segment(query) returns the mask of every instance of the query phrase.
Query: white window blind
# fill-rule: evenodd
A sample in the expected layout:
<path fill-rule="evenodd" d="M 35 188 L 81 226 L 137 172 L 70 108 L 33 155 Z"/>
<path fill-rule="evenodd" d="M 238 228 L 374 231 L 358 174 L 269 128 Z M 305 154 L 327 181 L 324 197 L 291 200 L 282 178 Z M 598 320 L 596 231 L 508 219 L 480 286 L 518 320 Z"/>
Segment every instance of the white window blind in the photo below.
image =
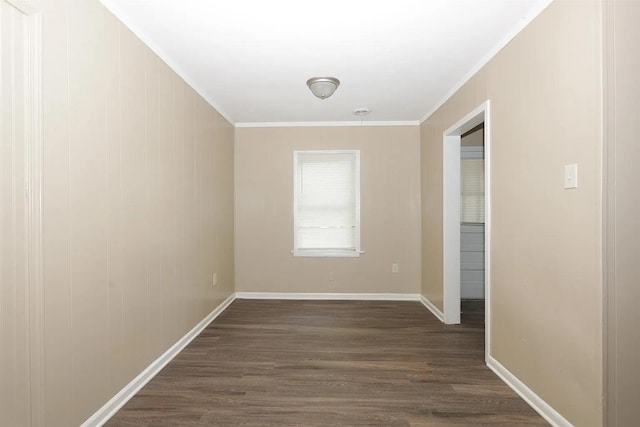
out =
<path fill-rule="evenodd" d="M 360 252 L 359 211 L 359 151 L 294 151 L 294 256 L 358 256 Z"/>
<path fill-rule="evenodd" d="M 484 172 L 484 159 L 461 159 L 461 222 L 466 223 L 484 223 L 485 219 Z"/>

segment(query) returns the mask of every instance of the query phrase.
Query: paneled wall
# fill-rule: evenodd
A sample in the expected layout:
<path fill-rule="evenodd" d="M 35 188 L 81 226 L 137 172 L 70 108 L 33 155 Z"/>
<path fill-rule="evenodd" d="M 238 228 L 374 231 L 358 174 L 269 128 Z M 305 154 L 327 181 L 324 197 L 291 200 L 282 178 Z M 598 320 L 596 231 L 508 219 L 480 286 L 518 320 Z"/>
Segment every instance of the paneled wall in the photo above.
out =
<path fill-rule="evenodd" d="M 343 293 L 418 293 L 420 284 L 419 126 L 365 126 L 361 127 L 312 127 L 236 128 L 235 154 L 236 194 L 236 290 L 246 292 Z M 361 243 L 364 253 L 358 258 L 334 258 L 292 257 L 293 245 L 293 150 L 356 149 L 361 150 Z M 398 264 L 398 273 L 391 272 L 393 263 Z"/>
<path fill-rule="evenodd" d="M 602 74 L 601 70 L 602 2 L 588 0 L 577 2 L 558 1 L 551 4 L 421 126 L 422 214 L 422 293 L 438 307 L 442 307 L 442 215 L 443 132 L 484 102 L 490 99 L 491 227 L 490 256 L 491 358 L 500 363 L 571 423 L 580 426 L 598 426 L 602 420 L 602 198 Z M 579 187 L 570 191 L 563 188 L 563 165 L 577 163 L 579 168 Z"/>
<path fill-rule="evenodd" d="M 84 421 L 233 292 L 233 128 L 96 0 L 42 0 L 44 50 L 43 54 L 44 142 L 44 262 L 45 418 L 47 426 L 72 426 Z M 219 280 L 216 288 L 211 284 L 214 272 Z"/>
<path fill-rule="evenodd" d="M 29 425 L 30 421 L 29 387 L 30 381 L 29 368 L 30 333 L 29 324 L 29 297 L 27 283 L 27 229 L 26 218 L 27 212 L 26 177 L 25 88 L 26 71 L 24 67 L 24 33 L 26 18 L 22 13 L 4 0 L 0 0 L 0 155 L 0 383 L 0 425 L 5 426 Z"/>
<path fill-rule="evenodd" d="M 640 192 L 638 188 L 640 181 L 640 147 L 638 143 L 640 106 L 640 51 L 637 44 L 640 39 L 640 2 L 634 1 L 607 1 L 605 26 L 606 32 L 606 77 L 605 81 L 606 105 L 606 194 L 605 227 L 606 279 L 607 339 L 605 353 L 607 357 L 606 394 L 607 413 L 604 424 L 610 427 L 622 427 L 636 425 L 640 417 L 640 407 L 638 397 L 640 346 L 640 335 L 637 330 L 640 323 L 640 264 L 637 257 L 640 252 L 640 222 L 638 218 L 640 207 Z"/>

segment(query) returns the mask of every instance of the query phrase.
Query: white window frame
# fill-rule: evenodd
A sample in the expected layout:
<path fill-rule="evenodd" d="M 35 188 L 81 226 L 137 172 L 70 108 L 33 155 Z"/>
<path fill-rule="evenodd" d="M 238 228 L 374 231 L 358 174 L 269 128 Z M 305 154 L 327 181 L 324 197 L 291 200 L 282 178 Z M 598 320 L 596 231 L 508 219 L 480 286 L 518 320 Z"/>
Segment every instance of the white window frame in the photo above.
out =
<path fill-rule="evenodd" d="M 294 183 L 293 204 L 293 246 L 292 255 L 298 257 L 359 257 L 362 252 L 361 250 L 360 193 L 360 150 L 304 150 L 304 151 L 293 151 L 293 179 Z M 336 249 L 308 249 L 300 248 L 298 244 L 297 228 L 298 220 L 298 195 L 300 191 L 301 178 L 298 164 L 300 155 L 312 155 L 314 154 L 322 155 L 341 154 L 353 154 L 355 157 L 355 216 L 355 248 L 342 250 Z"/>

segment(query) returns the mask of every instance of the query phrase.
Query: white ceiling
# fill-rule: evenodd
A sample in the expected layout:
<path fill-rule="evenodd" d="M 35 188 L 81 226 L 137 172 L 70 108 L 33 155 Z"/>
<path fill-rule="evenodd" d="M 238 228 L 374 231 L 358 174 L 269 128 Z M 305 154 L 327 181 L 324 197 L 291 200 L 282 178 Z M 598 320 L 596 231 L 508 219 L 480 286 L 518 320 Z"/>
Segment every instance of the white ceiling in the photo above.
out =
<path fill-rule="evenodd" d="M 352 112 L 355 108 L 370 108 L 372 113 L 361 120 L 369 122 L 419 122 L 427 116 L 550 3 L 550 0 L 327 0 L 323 1 L 285 0 L 100 0 L 232 123 L 242 127 L 260 123 L 361 122 Z M 342 82 L 332 97 L 325 100 L 316 99 L 306 86 L 306 79 L 316 76 L 335 76 Z"/>

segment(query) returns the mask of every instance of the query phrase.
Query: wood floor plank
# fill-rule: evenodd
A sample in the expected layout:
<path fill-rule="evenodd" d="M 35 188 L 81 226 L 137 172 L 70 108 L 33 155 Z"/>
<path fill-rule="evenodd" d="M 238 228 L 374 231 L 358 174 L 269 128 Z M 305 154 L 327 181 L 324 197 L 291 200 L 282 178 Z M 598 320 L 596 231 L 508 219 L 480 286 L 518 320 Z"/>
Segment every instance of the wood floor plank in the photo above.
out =
<path fill-rule="evenodd" d="M 482 315 L 477 313 L 463 314 L 463 325 L 444 326 L 418 302 L 236 300 L 162 371 L 108 422 L 107 426 L 412 426 L 544 426 L 549 425 L 484 365 L 484 327 Z"/>

